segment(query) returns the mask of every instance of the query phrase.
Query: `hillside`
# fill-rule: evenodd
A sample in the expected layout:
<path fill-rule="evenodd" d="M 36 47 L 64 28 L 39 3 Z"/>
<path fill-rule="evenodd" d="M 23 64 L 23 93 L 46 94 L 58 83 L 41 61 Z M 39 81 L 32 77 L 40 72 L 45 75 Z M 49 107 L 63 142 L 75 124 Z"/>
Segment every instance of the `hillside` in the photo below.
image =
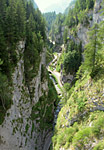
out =
<path fill-rule="evenodd" d="M 69 6 L 65 9 L 64 13 L 67 14 L 68 14 L 69 10 L 69 9 L 73 9 L 75 5 L 76 0 L 72 0 L 69 4 Z"/>
<path fill-rule="evenodd" d="M 43 15 L 46 21 L 48 32 L 49 32 L 52 26 L 52 25 L 54 22 L 56 18 L 56 14 L 55 11 L 53 12 L 44 13 Z"/>
<path fill-rule="evenodd" d="M 57 122 L 55 128 L 54 135 L 52 139 L 53 144 L 52 147 L 53 150 L 103 150 L 104 148 L 104 88 L 104 43 L 103 45 L 104 37 L 104 23 L 103 19 L 104 19 L 103 13 L 104 9 L 104 2 L 96 0 L 95 2 L 85 3 L 85 1 L 77 0 L 73 9 L 69 10 L 68 15 L 65 19 L 61 20 L 64 15 L 58 16 L 57 15 L 54 27 L 55 30 L 51 30 L 51 38 L 55 41 L 56 45 L 55 53 L 59 54 L 60 45 L 62 48 L 60 49 L 61 54 L 59 58 L 58 58 L 56 66 L 56 70 L 60 73 L 61 77 L 61 81 L 64 86 L 66 93 L 65 97 L 61 101 L 62 106 L 61 110 L 58 115 Z M 63 47 L 61 45 L 64 44 Z M 64 91 L 63 97 L 65 93 Z"/>
<path fill-rule="evenodd" d="M 103 150 L 104 146 L 103 144 L 104 142 L 104 77 L 104 72 L 100 72 L 100 74 L 95 76 L 97 77 L 96 78 L 92 80 L 90 76 L 85 74 L 82 78 L 78 80 L 73 88 L 68 92 L 68 96 L 69 98 L 64 103 L 64 105 L 61 110 L 58 116 L 57 123 L 55 130 L 54 137 L 52 138 L 53 144 L 53 148 L 54 150 L 61 149 L 67 150 L 71 149 L 72 150 L 76 149 L 81 150 L 83 149 L 88 150 L 88 149 L 95 150 L 99 150 L 99 149 Z"/>

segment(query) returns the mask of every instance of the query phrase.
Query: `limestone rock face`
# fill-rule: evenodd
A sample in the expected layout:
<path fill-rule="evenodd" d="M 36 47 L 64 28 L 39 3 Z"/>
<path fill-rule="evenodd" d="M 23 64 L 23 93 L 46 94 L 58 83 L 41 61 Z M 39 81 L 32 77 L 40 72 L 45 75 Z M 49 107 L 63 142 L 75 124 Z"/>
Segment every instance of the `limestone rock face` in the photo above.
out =
<path fill-rule="evenodd" d="M 69 73 L 68 75 L 62 75 L 61 77 L 62 83 L 71 83 L 73 81 L 74 77 L 74 76 Z"/>
<path fill-rule="evenodd" d="M 102 0 L 96 0 L 94 10 L 93 17 L 93 21 L 94 23 L 98 23 L 102 21 L 104 19 L 100 14 L 102 13 L 98 11 L 102 8 L 101 7 Z"/>
<path fill-rule="evenodd" d="M 79 42 L 80 40 L 82 43 L 82 47 L 86 46 L 84 45 L 87 44 L 88 40 L 87 39 L 87 32 L 89 31 L 88 28 L 85 27 L 81 25 L 80 26 L 77 33 L 78 39 L 77 38 L 77 42 L 79 38 Z"/>
<path fill-rule="evenodd" d="M 94 9 L 89 11 L 87 15 L 89 18 L 89 23 L 88 25 L 84 25 L 82 24 L 78 25 L 77 30 L 77 36 L 75 37 L 70 33 L 70 29 L 68 28 L 68 38 L 69 38 L 76 42 L 77 43 L 79 43 L 81 40 L 82 44 L 83 49 L 85 45 L 86 44 L 88 43 L 87 36 L 87 32 L 89 31 L 89 27 L 90 29 L 94 24 L 95 23 L 100 23 L 103 19 L 104 21 L 104 17 L 101 16 L 101 12 L 100 11 L 102 7 L 101 8 L 102 2 L 104 0 L 96 0 L 95 3 Z M 55 38 L 53 34 L 52 37 L 54 37 L 54 39 L 56 43 L 61 44 L 63 43 L 63 36 L 64 30 L 68 27 L 63 26 L 62 26 L 60 30 L 61 31 L 56 34 L 55 33 Z M 57 25 L 54 27 L 57 28 Z"/>
<path fill-rule="evenodd" d="M 70 30 L 69 33 L 69 38 L 73 39 L 76 43 L 79 43 L 81 40 L 83 49 L 84 47 L 88 42 L 87 37 L 87 32 L 90 30 L 88 29 L 94 25 L 94 23 L 100 23 L 103 19 L 104 21 L 104 17 L 101 16 L 101 11 L 100 13 L 102 0 L 96 0 L 95 4 L 94 9 L 93 11 L 89 11 L 89 13 L 87 15 L 92 17 L 92 20 L 89 20 L 89 25 L 87 26 L 85 26 L 81 24 L 78 26 L 77 37 L 75 38 L 70 34 Z"/>
<path fill-rule="evenodd" d="M 39 70 L 36 77 L 33 80 L 31 84 L 31 87 L 34 87 L 35 91 L 34 94 L 33 99 L 31 102 L 30 94 L 28 88 L 25 84 L 24 79 L 25 81 L 24 74 L 24 60 L 22 55 L 22 57 L 18 57 L 20 58 L 13 74 L 13 99 L 12 97 L 13 103 L 11 107 L 7 112 L 5 119 L 2 125 L 0 125 L 0 150 L 35 150 L 38 146 L 38 150 L 42 150 L 44 148 L 42 148 L 44 143 L 45 137 L 48 131 L 48 128 L 47 130 L 43 130 L 41 131 L 39 127 L 39 122 L 38 124 L 34 118 L 33 120 L 31 116 L 32 114 L 32 108 L 39 100 L 39 99 L 43 94 L 44 92 L 47 96 L 48 90 L 48 81 L 46 80 L 45 79 L 42 83 L 41 80 L 41 71 L 42 65 L 45 65 L 45 50 L 46 52 L 45 48 L 41 54 L 41 59 L 39 67 Z M 24 52 L 25 48 L 25 43 L 24 41 L 20 41 L 17 47 L 17 54 L 18 56 Z M 36 116 L 36 111 L 35 114 Z"/>

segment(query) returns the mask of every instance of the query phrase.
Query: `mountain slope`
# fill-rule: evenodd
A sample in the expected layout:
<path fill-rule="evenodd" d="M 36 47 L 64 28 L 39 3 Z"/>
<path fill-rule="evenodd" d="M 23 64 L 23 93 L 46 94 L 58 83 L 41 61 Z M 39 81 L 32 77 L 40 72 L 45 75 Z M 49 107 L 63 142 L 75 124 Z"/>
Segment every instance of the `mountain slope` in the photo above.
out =
<path fill-rule="evenodd" d="M 74 8 L 76 0 L 72 0 L 69 5 L 65 10 L 64 13 L 67 14 L 68 14 L 69 10 L 70 9 Z"/>
<path fill-rule="evenodd" d="M 64 29 L 64 33 L 62 29 L 56 34 L 55 38 L 55 42 L 58 41 L 56 37 L 59 32 L 59 38 L 63 34 L 64 40 L 63 38 L 64 45 L 61 56 L 58 61 L 58 69 L 66 80 L 64 86 L 66 90 L 66 97 L 61 101 L 63 106 L 60 111 L 58 117 L 53 138 L 52 137 L 53 145 L 53 150 L 104 150 L 104 42 L 104 33 L 103 35 L 104 29 L 104 0 L 95 0 L 95 3 L 93 0 L 87 1 L 77 0 L 77 4 L 74 10 L 69 10 L 67 18 L 67 23 Z M 74 78 L 70 79 L 72 74 Z M 79 69 L 75 67 L 78 65 Z M 83 60 L 80 64 L 79 61 Z"/>
<path fill-rule="evenodd" d="M 32 2 L 35 9 L 39 7 L 37 5 L 35 1 L 36 0 L 27 0 L 28 2 L 31 1 Z"/>

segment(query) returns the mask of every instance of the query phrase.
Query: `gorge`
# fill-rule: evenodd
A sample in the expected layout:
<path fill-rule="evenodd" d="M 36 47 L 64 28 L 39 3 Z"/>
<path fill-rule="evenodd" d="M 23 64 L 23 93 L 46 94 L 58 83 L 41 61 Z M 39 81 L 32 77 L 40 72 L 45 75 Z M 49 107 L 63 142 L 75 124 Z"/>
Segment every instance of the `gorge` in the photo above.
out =
<path fill-rule="evenodd" d="M 42 15 L 34 2 L 30 0 L 0 0 L 0 150 L 104 150 L 104 0 L 79 0 L 73 1 L 67 10 L 68 14 L 55 14 L 55 12 L 46 13 Z"/>

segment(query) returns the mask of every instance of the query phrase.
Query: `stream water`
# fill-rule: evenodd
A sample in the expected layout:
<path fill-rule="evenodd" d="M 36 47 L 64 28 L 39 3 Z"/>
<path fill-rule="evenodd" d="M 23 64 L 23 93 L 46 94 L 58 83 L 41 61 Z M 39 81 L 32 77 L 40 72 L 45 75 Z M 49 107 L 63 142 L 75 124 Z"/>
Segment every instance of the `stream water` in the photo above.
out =
<path fill-rule="evenodd" d="M 52 72 L 49 68 L 49 67 L 53 62 L 54 66 L 57 61 L 57 57 L 60 56 L 60 52 L 56 57 L 54 54 L 54 59 L 51 61 L 47 67 L 47 68 L 49 72 L 50 79 L 52 80 L 55 87 L 58 95 L 60 95 L 61 98 L 62 96 L 62 91 L 61 90 L 56 83 L 55 79 L 52 77 L 52 73 L 55 77 L 56 76 L 58 83 L 62 89 L 62 85 L 60 79 L 60 73 L 57 72 L 55 68 Z M 57 122 L 57 118 L 61 108 L 61 103 L 60 105 L 61 99 L 60 102 L 59 102 L 57 107 L 54 113 L 54 121 L 53 125 L 55 126 L 56 122 Z"/>
<path fill-rule="evenodd" d="M 58 115 L 61 109 L 61 107 L 60 100 L 59 102 L 56 109 L 54 113 L 54 121 L 53 125 L 55 126 L 55 123 L 56 125 Z M 61 91 L 57 85 L 53 77 L 50 75 L 50 79 L 52 80 L 58 94 L 58 95 L 62 96 L 62 92 Z"/>
<path fill-rule="evenodd" d="M 54 133 L 54 129 L 56 124 L 58 115 L 61 109 L 61 105 L 60 102 L 61 104 L 61 99 L 60 100 L 54 112 L 54 116 L 53 127 L 53 131 L 52 132 L 47 139 L 47 141 L 46 142 L 43 150 L 50 150 L 50 146 L 52 142 L 52 137 Z M 55 75 L 58 81 L 58 83 L 61 87 L 63 86 L 59 84 L 61 84 L 60 79 L 60 75 L 56 70 L 52 71 L 49 69 L 49 65 L 53 62 L 55 63 L 56 60 L 57 62 L 57 58 L 56 55 L 52 62 L 51 61 L 47 67 L 47 69 L 49 72 L 50 79 L 51 79 L 56 89 L 58 95 L 60 95 L 60 97 L 62 97 L 62 92 L 56 83 L 55 79 L 52 77 L 52 74 Z"/>
<path fill-rule="evenodd" d="M 53 127 L 53 131 L 49 133 L 49 136 L 48 134 L 47 139 L 44 146 L 43 150 L 50 150 L 50 146 L 52 142 L 52 137 L 54 133 L 54 128 L 56 124 L 58 115 L 60 111 L 61 107 L 61 106 L 60 102 L 59 102 L 55 111 L 54 112 L 54 116 Z M 61 91 L 58 87 L 54 79 L 51 75 L 50 73 L 50 78 L 53 82 L 54 85 L 56 89 L 58 94 L 61 95 Z"/>

